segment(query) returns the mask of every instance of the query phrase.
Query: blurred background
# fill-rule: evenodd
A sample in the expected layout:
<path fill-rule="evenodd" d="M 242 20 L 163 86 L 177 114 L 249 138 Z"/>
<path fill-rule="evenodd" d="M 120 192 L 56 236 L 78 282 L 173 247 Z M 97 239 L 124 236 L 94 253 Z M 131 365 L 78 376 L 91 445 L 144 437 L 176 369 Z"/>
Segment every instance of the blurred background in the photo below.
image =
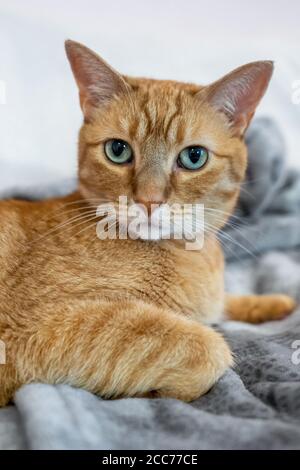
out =
<path fill-rule="evenodd" d="M 274 116 L 286 138 L 287 155 L 290 165 L 300 168 L 299 141 L 300 105 L 293 102 L 294 85 L 300 87 L 300 27 L 300 0 L 253 0 L 249 1 L 233 0 L 100 0 L 25 0 L 0 0 L 0 94 L 2 98 L 0 102 L 0 185 L 26 185 L 37 182 L 41 183 L 71 176 L 76 173 L 76 155 L 77 133 L 81 123 L 81 116 L 75 83 L 65 56 L 63 44 L 66 37 L 82 42 L 99 53 L 114 67 L 122 73 L 157 78 L 168 78 L 205 84 L 218 78 L 239 65 L 258 59 L 273 59 L 276 63 L 276 71 L 268 92 L 256 114 Z"/>

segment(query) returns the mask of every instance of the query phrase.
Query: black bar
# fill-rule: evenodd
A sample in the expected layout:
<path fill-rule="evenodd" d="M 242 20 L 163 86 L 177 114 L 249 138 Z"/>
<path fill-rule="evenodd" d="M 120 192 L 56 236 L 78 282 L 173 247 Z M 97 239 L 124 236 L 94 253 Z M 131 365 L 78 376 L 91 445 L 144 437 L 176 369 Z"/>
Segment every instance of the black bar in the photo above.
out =
<path fill-rule="evenodd" d="M 229 464 L 234 468 L 243 469 L 249 465 L 260 464 L 258 465 L 282 464 L 286 468 L 288 464 L 292 465 L 294 460 L 298 458 L 297 451 L 227 451 L 161 450 L 157 451 L 153 450 L 148 451 L 136 450 L 124 450 L 66 451 L 34 451 L 1 451 L 0 456 L 1 468 L 5 468 L 3 464 L 20 464 L 20 466 L 26 464 L 42 466 L 44 468 L 54 468 L 54 465 L 63 464 L 61 465 L 74 464 L 74 466 L 83 465 L 83 470 L 94 468 L 105 468 L 118 465 L 125 468 L 138 468 L 146 465 L 150 468 L 159 465 L 174 465 L 178 467 L 182 465 L 193 468 L 207 464 L 219 466 Z"/>

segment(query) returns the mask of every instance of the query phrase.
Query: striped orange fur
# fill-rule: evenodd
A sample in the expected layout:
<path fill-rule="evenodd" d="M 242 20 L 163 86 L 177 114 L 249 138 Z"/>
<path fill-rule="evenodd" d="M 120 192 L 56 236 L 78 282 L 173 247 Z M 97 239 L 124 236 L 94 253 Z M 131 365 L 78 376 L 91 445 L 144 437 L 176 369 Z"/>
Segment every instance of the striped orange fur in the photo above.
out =
<path fill-rule="evenodd" d="M 70 196 L 38 202 L 2 201 L 0 207 L 0 337 L 6 346 L 6 365 L 0 365 L 0 406 L 9 403 L 18 387 L 29 382 L 66 383 L 89 390 L 104 397 L 137 396 L 173 397 L 189 401 L 206 392 L 233 363 L 231 352 L 224 339 L 207 324 L 218 321 L 225 312 L 234 319 L 255 322 L 281 318 L 294 308 L 293 300 L 283 296 L 234 298 L 224 295 L 223 278 L 223 256 L 216 233 L 226 222 L 234 207 L 239 193 L 239 185 L 245 174 L 247 154 L 243 136 L 258 103 L 265 91 L 272 72 L 272 63 L 256 62 L 240 68 L 211 85 L 204 87 L 172 81 L 131 78 L 120 75 L 94 53 L 78 43 L 67 41 L 66 49 L 79 89 L 84 120 L 79 139 L 79 190 Z M 202 251 L 186 251 L 181 241 L 109 240 L 98 240 L 95 229 L 97 204 L 104 201 L 116 202 L 121 194 L 133 201 L 164 201 L 181 204 L 201 202 L 207 209 L 205 217 L 212 230 L 207 231 Z M 182 149 L 192 145 L 200 145 L 209 150 L 209 162 L 198 171 L 184 171 L 175 165 L 175 158 Z M 110 163 L 104 153 L 104 143 L 115 137 L 129 143 L 134 152 L 134 163 L 121 166 Z"/>

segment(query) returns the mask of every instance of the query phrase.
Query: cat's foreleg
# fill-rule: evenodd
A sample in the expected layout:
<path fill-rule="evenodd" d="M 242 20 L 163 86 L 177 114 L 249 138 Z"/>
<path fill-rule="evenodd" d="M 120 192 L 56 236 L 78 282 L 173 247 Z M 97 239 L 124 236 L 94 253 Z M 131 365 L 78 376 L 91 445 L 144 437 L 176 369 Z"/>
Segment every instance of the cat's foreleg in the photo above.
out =
<path fill-rule="evenodd" d="M 15 353 L 15 365 L 18 379 L 16 385 L 33 382 L 66 383 L 89 390 L 104 397 L 145 396 L 153 392 L 155 396 L 176 398 L 188 401 L 195 399 L 208 391 L 233 362 L 229 348 L 221 335 L 210 328 L 150 304 L 139 301 L 122 301 L 118 302 L 87 302 L 75 311 L 69 308 L 50 314 L 43 318 L 36 330 L 27 336 L 26 340 Z"/>
<path fill-rule="evenodd" d="M 253 295 L 237 296 L 228 294 L 226 297 L 226 302 L 225 309 L 227 318 L 233 320 L 254 323 L 261 323 L 263 322 L 282 319 L 291 313 L 295 309 L 296 303 L 291 297 L 279 294 L 265 295 Z"/>

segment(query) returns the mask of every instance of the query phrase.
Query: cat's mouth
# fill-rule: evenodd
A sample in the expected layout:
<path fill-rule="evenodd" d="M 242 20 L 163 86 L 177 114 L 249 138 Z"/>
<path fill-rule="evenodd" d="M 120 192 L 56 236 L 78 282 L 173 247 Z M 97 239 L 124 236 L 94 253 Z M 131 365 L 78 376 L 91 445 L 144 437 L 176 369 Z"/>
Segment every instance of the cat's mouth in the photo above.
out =
<path fill-rule="evenodd" d="M 166 203 L 156 206 L 149 211 L 148 208 L 134 202 L 127 204 L 123 199 L 117 204 L 98 206 L 97 213 L 100 217 L 105 216 L 98 227 L 97 233 L 100 238 L 115 238 L 151 241 L 168 240 L 172 239 L 189 241 L 193 241 L 204 235 L 204 206 L 197 204 L 182 205 L 178 204 L 170 205 Z M 109 233 L 107 237 L 107 229 Z"/>
<path fill-rule="evenodd" d="M 146 221 L 141 223 L 136 227 L 134 226 L 130 231 L 131 238 L 136 238 L 147 241 L 158 241 L 162 239 L 167 239 L 171 238 L 173 229 L 169 230 L 168 225 L 162 221 L 161 222 L 151 221 L 151 218 Z"/>
<path fill-rule="evenodd" d="M 175 208 L 167 204 L 162 204 L 156 207 L 151 211 L 151 215 L 139 204 L 132 203 L 128 208 L 127 215 L 127 220 L 122 220 L 122 214 L 119 218 L 119 224 L 127 223 L 128 233 L 130 238 L 152 241 L 157 241 L 165 239 L 190 240 L 194 240 L 199 233 L 203 231 L 202 216 L 203 212 L 199 213 L 189 207 L 185 207 L 178 205 Z"/>

